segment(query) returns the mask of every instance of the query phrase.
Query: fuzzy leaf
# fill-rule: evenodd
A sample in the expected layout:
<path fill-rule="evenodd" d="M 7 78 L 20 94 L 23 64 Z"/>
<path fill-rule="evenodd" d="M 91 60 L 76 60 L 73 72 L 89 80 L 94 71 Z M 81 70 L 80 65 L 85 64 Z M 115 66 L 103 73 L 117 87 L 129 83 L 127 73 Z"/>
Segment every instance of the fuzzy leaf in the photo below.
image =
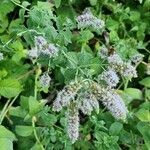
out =
<path fill-rule="evenodd" d="M 0 83 L 0 95 L 1 95 L 7 98 L 15 97 L 16 96 L 21 92 L 22 88 L 19 82 L 17 81 L 19 80 L 11 79 L 3 79 L 5 80 L 1 80 Z"/>
<path fill-rule="evenodd" d="M 31 126 L 23 126 L 17 125 L 19 126 L 16 126 L 15 130 L 18 135 L 23 137 L 30 136 L 31 135 L 33 131 L 33 127 Z"/>
<path fill-rule="evenodd" d="M 146 87 L 150 88 L 150 77 L 147 77 L 145 78 L 139 82 L 140 84 L 145 86 Z"/>

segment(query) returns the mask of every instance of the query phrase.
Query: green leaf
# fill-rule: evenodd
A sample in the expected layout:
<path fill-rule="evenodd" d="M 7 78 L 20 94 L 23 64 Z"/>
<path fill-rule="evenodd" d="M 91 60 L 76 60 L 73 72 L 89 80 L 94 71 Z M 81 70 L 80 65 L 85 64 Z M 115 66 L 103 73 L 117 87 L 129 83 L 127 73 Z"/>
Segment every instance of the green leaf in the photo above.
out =
<path fill-rule="evenodd" d="M 79 65 L 84 66 L 84 65 L 88 67 L 90 67 L 89 64 L 90 66 L 90 62 L 93 57 L 93 55 L 92 54 L 85 51 L 81 51 L 83 52 L 78 53 L 78 57 Z"/>
<path fill-rule="evenodd" d="M 140 18 L 140 12 L 136 11 L 130 11 L 130 20 L 133 21 L 138 21 Z"/>
<path fill-rule="evenodd" d="M 42 150 L 41 145 L 40 143 L 35 143 L 35 145 L 29 150 Z"/>
<path fill-rule="evenodd" d="M 106 25 L 108 29 L 114 31 L 112 30 L 117 30 L 119 26 L 119 25 L 118 21 L 113 20 L 112 18 L 108 18 L 106 21 Z"/>
<path fill-rule="evenodd" d="M 61 4 L 61 0 L 56 0 L 54 1 L 55 3 L 56 8 L 59 8 Z"/>
<path fill-rule="evenodd" d="M 21 92 L 22 88 L 19 82 L 17 81 L 19 80 L 11 79 L 3 79 L 5 80 L 1 80 L 0 83 L 0 95 L 5 96 L 3 97 L 11 98 L 16 96 Z"/>
<path fill-rule="evenodd" d="M 27 111 L 20 106 L 16 106 L 18 107 L 11 107 L 9 110 L 9 115 L 18 117 L 23 118 L 27 115 Z"/>
<path fill-rule="evenodd" d="M 145 10 L 149 11 L 150 5 L 150 0 L 145 0 L 143 7 Z"/>
<path fill-rule="evenodd" d="M 91 5 L 94 6 L 97 4 L 97 0 L 89 0 Z"/>
<path fill-rule="evenodd" d="M 13 150 L 13 145 L 12 141 L 7 138 L 0 138 L 0 149 L 3 150 Z"/>
<path fill-rule="evenodd" d="M 110 41 L 113 42 L 117 42 L 119 40 L 118 33 L 116 31 L 112 30 L 110 33 Z"/>
<path fill-rule="evenodd" d="M 4 127 L 5 126 L 0 125 L 0 140 L 2 138 L 6 138 L 10 140 L 11 141 L 15 141 L 16 140 L 16 136 L 13 134 L 15 133 L 13 133 Z"/>
<path fill-rule="evenodd" d="M 6 16 L 3 16 L 0 12 L 0 33 L 4 32 L 8 25 L 8 20 Z"/>
<path fill-rule="evenodd" d="M 41 111 L 43 104 L 36 100 L 35 99 L 34 97 L 30 96 L 28 100 L 29 106 L 29 113 L 30 115 L 34 115 L 38 113 L 40 111 Z"/>
<path fill-rule="evenodd" d="M 143 92 L 138 89 L 134 88 L 129 88 L 125 89 L 125 90 L 121 92 L 121 94 L 127 105 L 128 104 L 130 103 L 134 100 L 141 100 L 143 98 L 142 93 Z"/>
<path fill-rule="evenodd" d="M 145 78 L 139 82 L 140 84 L 145 86 L 146 87 L 150 88 L 150 77 L 147 77 Z"/>
<path fill-rule="evenodd" d="M 14 7 L 14 4 L 9 0 L 1 0 L 0 3 L 0 12 L 1 14 L 2 12 L 3 16 L 7 16 L 5 15 L 13 11 Z"/>
<path fill-rule="evenodd" d="M 7 76 L 7 72 L 4 68 L 0 70 L 0 79 L 6 76 Z"/>
<path fill-rule="evenodd" d="M 65 82 L 68 83 L 75 78 L 76 69 L 66 68 L 61 68 L 61 72 L 63 75 L 65 79 Z"/>
<path fill-rule="evenodd" d="M 146 122 L 150 122 L 150 110 L 148 110 L 143 108 L 139 110 L 136 114 L 137 118 L 139 118 L 141 121 Z"/>
<path fill-rule="evenodd" d="M 110 127 L 109 132 L 111 135 L 118 135 L 122 129 L 123 127 L 122 123 L 118 122 L 114 122 Z"/>
<path fill-rule="evenodd" d="M 78 61 L 78 56 L 76 52 L 68 52 L 67 55 L 68 61 L 67 65 L 68 67 L 74 69 L 75 67 L 76 69 L 79 62 Z"/>
<path fill-rule="evenodd" d="M 21 126 L 19 125 L 15 127 L 15 130 L 18 135 L 23 137 L 30 136 L 31 135 L 33 131 L 33 127 L 31 126 Z"/>
<path fill-rule="evenodd" d="M 148 123 L 140 122 L 137 124 L 137 128 L 143 136 L 145 143 L 148 149 L 149 150 L 150 148 L 150 124 Z"/>
<path fill-rule="evenodd" d="M 80 35 L 78 39 L 78 41 L 82 43 L 86 43 L 91 39 L 95 36 L 94 35 L 91 31 L 87 30 L 82 30 L 80 33 Z"/>

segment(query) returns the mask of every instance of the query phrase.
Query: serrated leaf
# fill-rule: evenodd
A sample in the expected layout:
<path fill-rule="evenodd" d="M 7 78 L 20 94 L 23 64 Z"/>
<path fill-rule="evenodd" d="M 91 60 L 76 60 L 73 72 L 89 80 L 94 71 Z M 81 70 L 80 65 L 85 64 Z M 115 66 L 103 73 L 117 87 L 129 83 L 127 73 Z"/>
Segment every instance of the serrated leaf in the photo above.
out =
<path fill-rule="evenodd" d="M 150 124 L 148 123 L 140 122 L 137 124 L 137 128 L 143 136 L 145 143 L 148 149 L 149 150 L 150 146 Z"/>
<path fill-rule="evenodd" d="M 140 18 L 140 12 L 136 11 L 130 11 L 130 20 L 133 21 L 138 21 Z"/>
<path fill-rule="evenodd" d="M 3 79 L 5 80 L 1 80 L 0 83 L 0 95 L 1 95 L 7 98 L 11 98 L 16 96 L 21 92 L 22 88 L 19 82 L 17 81 L 19 80 L 11 79 Z"/>
<path fill-rule="evenodd" d="M 94 35 L 90 30 L 82 30 L 80 33 L 80 35 L 78 39 L 78 41 L 82 43 L 86 43 L 95 36 Z"/>
<path fill-rule="evenodd" d="M 29 113 L 30 115 L 34 115 L 39 112 L 42 108 L 42 103 L 38 102 L 40 101 L 35 100 L 35 98 L 31 96 L 30 96 L 28 100 L 29 106 Z"/>
<path fill-rule="evenodd" d="M 143 108 L 139 110 L 136 114 L 137 118 L 139 118 L 141 121 L 146 122 L 150 122 L 150 110 L 148 110 Z"/>
<path fill-rule="evenodd" d="M 31 126 L 23 126 L 19 125 L 15 127 L 15 130 L 18 135 L 24 137 L 30 136 L 31 135 L 33 131 L 33 127 Z"/>
<path fill-rule="evenodd" d="M 12 141 L 7 138 L 0 138 L 0 149 L 3 150 L 13 150 L 13 145 Z"/>
<path fill-rule="evenodd" d="M 97 4 L 97 0 L 89 0 L 91 5 L 94 6 Z"/>
<path fill-rule="evenodd" d="M 145 78 L 139 82 L 140 84 L 145 86 L 146 87 L 150 88 L 150 77 L 147 77 Z"/>
<path fill-rule="evenodd" d="M 142 99 L 142 93 L 139 89 L 133 88 L 128 88 L 123 91 L 127 94 L 127 95 L 131 97 L 132 101 L 134 99 Z"/>
<path fill-rule="evenodd" d="M 0 125 L 0 140 L 2 138 L 6 138 L 10 140 L 11 141 L 15 141 L 16 139 L 16 138 L 15 134 L 10 131 L 4 127 L 5 126 Z"/>
<path fill-rule="evenodd" d="M 111 135 L 118 135 L 122 129 L 123 127 L 122 123 L 118 122 L 114 122 L 110 127 L 109 131 Z"/>
<path fill-rule="evenodd" d="M 61 4 L 61 0 L 56 0 L 54 1 L 55 3 L 56 8 L 59 8 Z"/>
<path fill-rule="evenodd" d="M 26 116 L 27 112 L 27 111 L 20 106 L 16 106 L 18 107 L 11 107 L 9 110 L 9 115 L 18 117 L 23 118 Z"/>
<path fill-rule="evenodd" d="M 63 75 L 65 79 L 65 82 L 68 83 L 75 78 L 76 69 L 66 68 L 61 68 L 61 72 Z"/>

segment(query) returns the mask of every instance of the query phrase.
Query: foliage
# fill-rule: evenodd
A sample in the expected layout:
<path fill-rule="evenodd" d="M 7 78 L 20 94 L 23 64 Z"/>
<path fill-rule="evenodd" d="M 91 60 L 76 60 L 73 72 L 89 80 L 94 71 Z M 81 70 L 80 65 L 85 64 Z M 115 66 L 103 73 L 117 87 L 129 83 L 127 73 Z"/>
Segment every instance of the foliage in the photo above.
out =
<path fill-rule="evenodd" d="M 135 150 L 135 149 L 146 150 L 150 150 L 150 56 L 149 46 L 150 24 L 150 0 L 134 0 L 130 1 L 116 0 L 50 0 L 46 1 L 28 0 L 1 0 L 0 3 L 0 140 L 1 150 L 29 150 L 27 149 L 36 150 L 62 150 L 87 149 L 107 150 L 111 149 L 116 150 L 124 149 Z M 114 90 L 116 95 L 120 95 L 123 101 L 128 109 L 128 113 L 122 118 L 112 117 L 113 112 L 112 108 L 113 102 L 102 101 L 100 97 L 103 93 L 95 93 L 94 89 L 96 85 L 105 87 L 106 91 L 102 91 L 106 94 L 107 90 Z M 97 102 L 99 107 L 93 107 L 89 113 L 84 113 L 88 106 L 79 110 L 77 114 L 74 104 L 87 92 L 94 92 L 96 98 L 101 100 Z M 80 120 L 79 137 L 72 142 L 67 134 L 68 132 L 68 118 Z M 112 87 L 108 87 L 109 82 L 109 78 L 102 78 L 109 67 L 117 72 L 116 79 L 113 83 Z M 60 102 L 63 107 L 60 112 L 53 111 L 55 102 L 60 94 L 61 100 L 70 100 L 67 104 Z M 123 70 L 120 71 L 118 67 L 113 68 L 114 59 L 109 58 L 117 54 L 121 60 L 119 64 L 123 63 Z M 76 90 L 75 94 L 72 96 L 75 101 L 68 99 L 68 93 L 70 89 Z M 75 119 L 74 113 L 80 117 Z M 74 129 L 78 124 L 74 125 Z M 83 87 L 78 89 L 81 85 Z"/>

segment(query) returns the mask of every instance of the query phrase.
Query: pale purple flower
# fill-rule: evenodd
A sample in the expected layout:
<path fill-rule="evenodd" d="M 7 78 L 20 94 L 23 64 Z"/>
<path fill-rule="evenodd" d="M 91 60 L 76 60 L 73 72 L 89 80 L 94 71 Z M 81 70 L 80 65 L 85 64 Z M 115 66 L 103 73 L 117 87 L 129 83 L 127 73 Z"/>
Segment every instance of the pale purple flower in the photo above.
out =
<path fill-rule="evenodd" d="M 46 88 L 44 87 L 49 87 L 51 79 L 48 73 L 45 73 L 40 76 L 40 81 L 39 79 L 41 87 Z"/>
<path fill-rule="evenodd" d="M 60 107 L 61 108 L 69 105 L 71 101 L 72 101 L 74 100 L 78 90 L 82 87 L 74 82 L 69 83 L 71 84 L 65 86 L 62 90 L 57 93 L 57 96 L 53 104 L 53 110 L 56 111 L 60 111 Z M 58 106 L 56 105 L 60 105 Z M 59 109 L 57 109 L 58 107 Z M 60 106 L 61 105 L 61 107 Z"/>
<path fill-rule="evenodd" d="M 42 49 L 40 52 L 42 55 L 46 55 L 50 57 L 51 58 L 57 56 L 59 50 L 58 49 L 55 45 L 50 43 L 51 44 L 46 45 L 48 46 L 44 48 L 46 49 Z"/>
<path fill-rule="evenodd" d="M 29 53 L 27 53 L 29 58 L 34 59 L 38 57 L 39 55 L 38 51 L 36 47 L 32 48 L 32 49 L 27 52 Z"/>
<path fill-rule="evenodd" d="M 136 65 L 140 63 L 143 59 L 144 55 L 140 54 L 137 54 L 131 57 L 131 62 L 132 62 Z"/>
<path fill-rule="evenodd" d="M 116 53 L 115 53 L 111 55 L 107 58 L 109 64 L 111 68 L 115 70 L 117 72 L 121 72 L 123 68 L 124 63 L 121 57 Z"/>
<path fill-rule="evenodd" d="M 42 36 L 36 36 L 35 39 L 35 44 L 38 49 L 42 49 L 48 44 L 46 39 Z"/>
<path fill-rule="evenodd" d="M 88 92 L 85 92 L 81 94 L 79 98 L 78 106 L 79 108 L 84 114 L 91 115 L 91 112 L 94 110 L 96 110 L 96 112 L 99 112 L 99 104 L 96 98 L 92 93 Z"/>
<path fill-rule="evenodd" d="M 79 114 L 77 109 L 75 107 L 73 110 L 69 110 L 66 117 L 67 119 L 67 132 L 68 136 L 70 139 L 73 145 L 73 143 L 75 143 L 79 136 Z"/>
<path fill-rule="evenodd" d="M 122 72 L 122 76 L 130 79 L 134 77 L 135 79 L 137 77 L 137 73 L 136 68 L 129 63 L 125 63 L 124 66 L 124 68 Z"/>
<path fill-rule="evenodd" d="M 99 56 L 104 59 L 108 57 L 108 49 L 104 46 L 102 46 L 98 52 Z"/>
<path fill-rule="evenodd" d="M 89 27 L 94 29 L 95 30 L 99 30 L 103 28 L 104 28 L 105 24 L 103 20 L 96 18 L 98 17 L 93 16 L 93 15 L 89 9 L 85 9 L 85 12 L 84 10 L 81 16 L 80 14 L 77 18 L 78 28 L 89 28 Z"/>
<path fill-rule="evenodd" d="M 107 85 L 111 87 L 115 87 L 118 83 L 119 82 L 119 78 L 115 71 L 111 69 L 109 69 L 105 71 L 100 75 L 99 79 L 100 78 L 102 80 L 104 80 Z"/>
<path fill-rule="evenodd" d="M 125 120 L 127 115 L 127 111 L 128 112 L 126 107 L 121 97 L 116 93 L 113 90 L 109 89 L 105 89 L 102 93 L 100 101 L 102 101 L 103 104 L 110 112 L 116 119 L 120 119 Z"/>

